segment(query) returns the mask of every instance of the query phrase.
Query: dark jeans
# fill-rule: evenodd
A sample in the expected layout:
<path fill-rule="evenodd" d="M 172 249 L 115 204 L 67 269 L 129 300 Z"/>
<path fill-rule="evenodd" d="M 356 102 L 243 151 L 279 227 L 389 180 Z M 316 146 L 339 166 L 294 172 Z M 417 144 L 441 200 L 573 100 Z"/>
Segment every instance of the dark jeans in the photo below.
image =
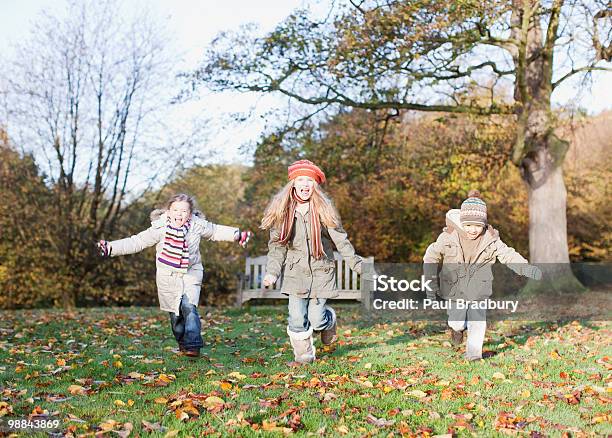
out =
<path fill-rule="evenodd" d="M 179 346 L 187 350 L 199 350 L 203 345 L 203 340 L 201 334 L 201 325 L 200 318 L 195 305 L 190 304 L 187 296 L 183 295 L 181 300 L 179 313 L 178 317 L 175 313 L 170 312 L 171 328 Z"/>

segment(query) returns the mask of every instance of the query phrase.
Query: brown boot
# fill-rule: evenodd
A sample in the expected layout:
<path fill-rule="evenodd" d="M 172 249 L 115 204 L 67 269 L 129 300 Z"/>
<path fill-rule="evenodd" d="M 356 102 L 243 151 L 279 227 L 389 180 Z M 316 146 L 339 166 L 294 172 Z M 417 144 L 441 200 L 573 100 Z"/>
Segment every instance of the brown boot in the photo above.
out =
<path fill-rule="evenodd" d="M 193 350 L 183 350 L 182 354 L 185 356 L 190 357 L 196 358 L 200 356 L 200 351 L 199 349 L 195 349 Z"/>
<path fill-rule="evenodd" d="M 337 324 L 334 322 L 333 326 L 327 329 L 321 331 L 321 340 L 322 344 L 327 346 L 331 345 L 336 342 L 338 338 L 337 335 Z"/>
<path fill-rule="evenodd" d="M 306 332 L 300 332 L 298 333 L 290 331 L 287 327 L 287 333 L 289 336 L 291 345 L 292 345 L 294 353 L 295 362 L 300 363 L 312 363 L 315 359 L 315 349 L 312 335 L 313 331 L 312 327 Z"/>
<path fill-rule="evenodd" d="M 329 328 L 321 331 L 321 341 L 324 345 L 328 346 L 332 344 L 337 341 L 338 337 L 337 336 L 337 323 L 335 311 L 332 308 L 328 307 L 329 312 L 331 313 L 334 324 Z"/>
<path fill-rule="evenodd" d="M 463 331 L 458 331 L 451 328 L 450 330 L 451 344 L 455 345 L 456 346 L 462 344 L 464 335 Z"/>

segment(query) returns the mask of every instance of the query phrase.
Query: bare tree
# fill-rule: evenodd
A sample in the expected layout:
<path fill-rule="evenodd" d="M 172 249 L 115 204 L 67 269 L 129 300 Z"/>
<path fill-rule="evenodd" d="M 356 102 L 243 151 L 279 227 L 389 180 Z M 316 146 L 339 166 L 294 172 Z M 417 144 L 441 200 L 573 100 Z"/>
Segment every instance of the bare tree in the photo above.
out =
<path fill-rule="evenodd" d="M 7 103 L 9 110 L 8 129 L 11 136 L 32 152 L 45 172 L 55 195 L 54 209 L 59 229 L 47 234 L 48 241 L 64 262 L 66 274 L 75 280 L 65 290 L 64 305 L 75 306 L 81 280 L 95 271 L 96 261 L 91 257 L 94 240 L 110 234 L 126 205 L 126 197 L 139 195 L 129 191 L 135 176 L 150 182 L 156 177 L 167 176 L 190 144 L 189 132 L 171 145 L 161 140 L 167 128 L 161 122 L 172 96 L 167 89 L 175 79 L 163 25 L 145 13 L 139 13 L 130 19 L 123 18 L 119 2 L 111 1 L 70 1 L 65 18 L 44 13 L 37 22 L 31 38 L 18 44 L 15 57 L 7 69 Z"/>

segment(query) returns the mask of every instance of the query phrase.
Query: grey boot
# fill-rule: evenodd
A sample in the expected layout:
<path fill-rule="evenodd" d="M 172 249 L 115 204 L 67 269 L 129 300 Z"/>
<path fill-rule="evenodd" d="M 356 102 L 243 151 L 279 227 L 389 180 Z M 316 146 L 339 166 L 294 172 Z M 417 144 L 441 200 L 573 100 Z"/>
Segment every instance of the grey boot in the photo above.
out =
<path fill-rule="evenodd" d="M 292 332 L 287 327 L 287 333 L 289 336 L 291 344 L 293 348 L 295 361 L 299 363 L 312 363 L 315 359 L 315 349 L 312 335 L 313 334 L 312 326 L 307 332 Z"/>

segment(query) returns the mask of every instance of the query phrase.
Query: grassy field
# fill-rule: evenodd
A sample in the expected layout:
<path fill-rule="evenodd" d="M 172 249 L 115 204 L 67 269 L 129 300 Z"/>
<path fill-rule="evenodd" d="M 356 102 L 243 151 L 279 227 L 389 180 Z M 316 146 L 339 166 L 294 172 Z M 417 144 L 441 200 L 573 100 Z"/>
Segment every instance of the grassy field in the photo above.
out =
<path fill-rule="evenodd" d="M 53 310 L 0 312 L 0 416 L 6 428 L 8 418 L 60 419 L 59 435 L 160 436 L 278 436 L 283 434 L 301 436 L 426 436 L 452 434 L 457 436 L 518 434 L 525 436 L 559 436 L 604 435 L 612 433 L 611 389 L 612 349 L 609 322 L 526 323 L 508 321 L 489 324 L 485 349 L 495 354 L 487 360 L 466 362 L 461 351 L 451 348 L 443 323 L 393 321 L 373 323 L 364 320 L 357 306 L 338 305 L 340 341 L 333 350 L 323 350 L 317 341 L 319 361 L 313 365 L 290 369 L 286 363 L 293 358 L 285 332 L 286 308 L 257 306 L 241 310 L 215 311 L 202 314 L 205 345 L 201 359 L 190 359 L 177 354 L 166 314 L 151 308 L 84 309 L 68 314 Z"/>

